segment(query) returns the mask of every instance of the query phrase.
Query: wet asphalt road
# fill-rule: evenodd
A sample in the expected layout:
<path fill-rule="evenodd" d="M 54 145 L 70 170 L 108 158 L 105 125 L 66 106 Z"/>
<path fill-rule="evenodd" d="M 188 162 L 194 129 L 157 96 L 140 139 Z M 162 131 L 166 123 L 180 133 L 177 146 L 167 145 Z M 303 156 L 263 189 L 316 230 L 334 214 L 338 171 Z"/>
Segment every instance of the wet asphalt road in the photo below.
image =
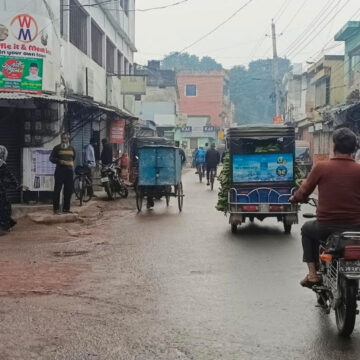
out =
<path fill-rule="evenodd" d="M 360 359 L 360 319 L 351 340 L 338 338 L 333 312 L 329 317 L 315 306 L 315 295 L 298 284 L 305 274 L 305 268 L 301 261 L 300 225 L 295 227 L 292 235 L 285 235 L 281 224 L 271 220 L 241 226 L 237 235 L 231 234 L 228 219 L 215 210 L 217 191 L 212 192 L 203 184 L 199 184 L 192 171 L 184 174 L 184 211 L 179 215 L 175 198 L 171 200 L 170 208 L 166 208 L 165 201 L 157 202 L 154 210 L 137 213 L 133 210 L 134 199 L 129 199 L 127 208 L 113 202 L 96 225 L 90 238 L 52 244 L 38 244 L 22 251 L 29 254 L 37 254 L 36 261 L 41 261 L 54 249 L 74 249 L 88 251 L 84 256 L 50 261 L 82 271 L 75 282 L 46 294 L 14 297 L 4 296 L 0 298 L 0 359 L 134 359 L 149 360 L 196 359 L 202 360 L 229 359 L 331 359 Z"/>

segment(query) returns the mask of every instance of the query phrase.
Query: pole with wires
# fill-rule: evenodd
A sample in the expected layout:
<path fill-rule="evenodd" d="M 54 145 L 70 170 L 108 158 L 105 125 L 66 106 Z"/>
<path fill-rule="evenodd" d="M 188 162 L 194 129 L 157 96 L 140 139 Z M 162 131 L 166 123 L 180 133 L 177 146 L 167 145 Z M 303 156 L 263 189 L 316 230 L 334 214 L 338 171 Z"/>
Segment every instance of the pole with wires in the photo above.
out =
<path fill-rule="evenodd" d="M 278 63 L 277 46 L 277 42 L 276 27 L 273 19 L 272 22 L 272 33 L 273 53 L 273 78 L 275 90 L 276 110 L 276 116 L 280 114 L 281 113 L 280 104 L 281 98 L 280 94 L 279 73 Z"/>

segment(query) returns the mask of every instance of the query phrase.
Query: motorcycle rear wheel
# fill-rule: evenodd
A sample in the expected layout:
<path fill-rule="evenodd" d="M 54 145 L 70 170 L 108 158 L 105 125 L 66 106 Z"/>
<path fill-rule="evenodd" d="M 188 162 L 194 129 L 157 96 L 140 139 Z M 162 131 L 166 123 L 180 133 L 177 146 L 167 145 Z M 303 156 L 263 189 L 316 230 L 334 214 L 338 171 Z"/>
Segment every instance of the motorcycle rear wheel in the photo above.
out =
<path fill-rule="evenodd" d="M 110 182 L 106 182 L 105 184 L 104 182 L 104 187 L 105 191 L 107 194 L 109 200 L 114 200 L 114 196 L 111 185 L 110 186 Z"/>
<path fill-rule="evenodd" d="M 355 324 L 357 308 L 357 302 L 358 282 L 353 280 L 348 280 L 343 276 L 339 276 L 339 288 L 341 295 L 341 303 L 337 306 L 335 310 L 336 320 L 338 331 L 341 336 L 348 337 L 352 334 Z"/>

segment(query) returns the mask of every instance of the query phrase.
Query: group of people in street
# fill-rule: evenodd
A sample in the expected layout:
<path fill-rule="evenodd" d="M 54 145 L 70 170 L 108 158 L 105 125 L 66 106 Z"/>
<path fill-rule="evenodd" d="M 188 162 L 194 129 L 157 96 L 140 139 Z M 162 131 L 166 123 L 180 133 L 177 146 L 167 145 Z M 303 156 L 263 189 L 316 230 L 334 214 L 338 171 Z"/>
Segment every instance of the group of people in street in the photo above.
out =
<path fill-rule="evenodd" d="M 217 167 L 220 163 L 221 157 L 219 151 L 215 147 L 215 143 L 212 143 L 209 149 L 206 150 L 202 147 L 197 148 L 194 152 L 193 155 L 194 164 L 196 168 L 196 174 L 201 170 L 204 176 L 206 170 L 207 186 L 211 185 L 210 184 L 210 174 L 211 170 L 215 170 L 216 175 Z"/>

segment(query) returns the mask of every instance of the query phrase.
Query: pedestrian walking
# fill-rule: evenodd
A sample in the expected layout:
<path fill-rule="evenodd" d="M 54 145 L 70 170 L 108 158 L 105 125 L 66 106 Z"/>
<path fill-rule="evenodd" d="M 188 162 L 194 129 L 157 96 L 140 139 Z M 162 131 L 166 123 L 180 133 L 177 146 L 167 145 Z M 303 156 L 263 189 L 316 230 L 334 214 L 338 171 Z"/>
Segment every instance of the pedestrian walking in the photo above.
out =
<path fill-rule="evenodd" d="M 102 138 L 103 151 L 102 149 L 100 160 L 101 158 L 102 165 L 110 165 L 113 161 L 113 149 L 111 145 L 105 137 L 103 140 Z"/>
<path fill-rule="evenodd" d="M 11 217 L 12 211 L 11 204 L 8 200 L 6 195 L 6 191 L 9 186 L 16 188 L 20 188 L 18 182 L 12 173 L 7 166 L 6 162 L 8 154 L 6 147 L 0 144 L 0 235 L 6 234 L 12 227 L 16 225 L 16 221 Z"/>
<path fill-rule="evenodd" d="M 87 175 L 91 182 L 91 184 L 94 177 L 94 175 L 96 166 L 95 149 L 96 145 L 97 147 L 97 142 L 96 138 L 92 137 L 89 144 L 85 146 L 84 153 L 84 164 L 87 169 L 88 169 L 88 173 Z M 90 196 L 94 196 L 94 193 L 92 185 L 88 187 L 88 192 Z"/>
<path fill-rule="evenodd" d="M 60 214 L 60 196 L 62 188 L 64 189 L 63 202 L 63 213 L 70 213 L 70 207 L 71 199 L 73 188 L 73 174 L 74 162 L 76 155 L 74 148 L 70 144 L 70 135 L 67 133 L 63 133 L 61 136 L 61 144 L 54 147 L 50 156 L 50 161 L 56 165 L 55 174 L 54 173 L 55 182 L 53 204 L 53 209 L 55 214 Z"/>

